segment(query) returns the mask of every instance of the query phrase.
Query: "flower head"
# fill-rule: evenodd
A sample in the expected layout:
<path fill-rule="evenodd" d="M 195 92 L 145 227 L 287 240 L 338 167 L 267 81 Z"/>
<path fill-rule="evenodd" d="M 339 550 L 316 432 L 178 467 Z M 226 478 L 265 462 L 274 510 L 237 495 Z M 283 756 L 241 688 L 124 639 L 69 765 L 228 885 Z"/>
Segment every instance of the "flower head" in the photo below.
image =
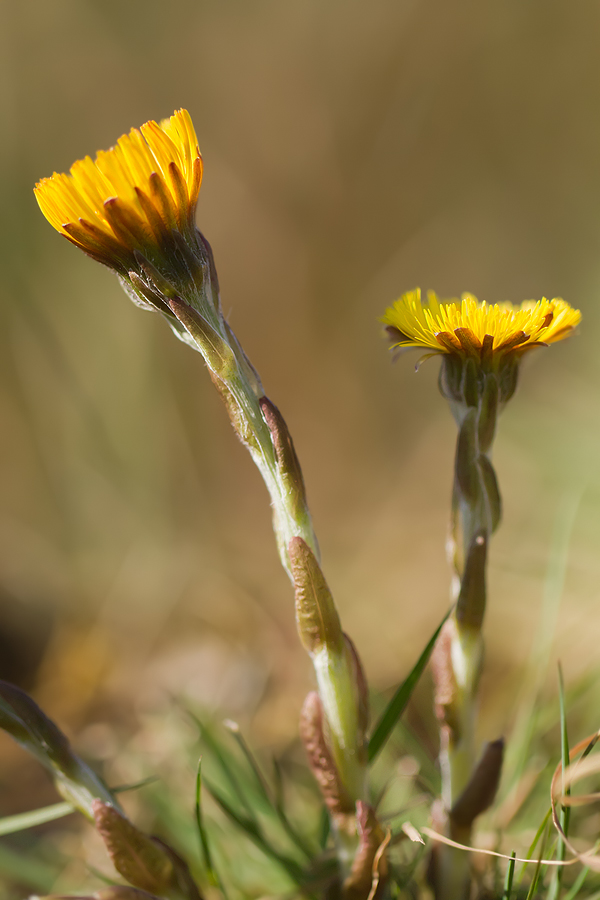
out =
<path fill-rule="evenodd" d="M 52 177 L 42 179 L 35 187 L 36 198 L 43 213 L 56 230 L 90 256 L 125 275 L 135 264 L 135 250 L 154 261 L 160 260 L 172 245 L 174 236 L 178 233 L 189 243 L 196 243 L 194 215 L 202 177 L 202 161 L 193 125 L 189 113 L 183 109 L 159 123 L 150 121 L 122 136 L 114 147 L 97 153 L 95 161 L 88 156 L 74 163 L 69 174 L 54 173 Z"/>
<path fill-rule="evenodd" d="M 451 354 L 479 359 L 502 358 L 507 354 L 518 355 L 532 347 L 551 343 L 566 338 L 580 321 L 581 314 L 561 299 L 526 301 L 517 307 L 509 302 L 489 305 L 466 293 L 459 299 L 440 301 L 434 293 L 428 292 L 427 303 L 422 303 L 420 290 L 416 289 L 402 296 L 392 307 L 388 308 L 382 319 L 397 347 L 422 347 L 436 353 Z"/>

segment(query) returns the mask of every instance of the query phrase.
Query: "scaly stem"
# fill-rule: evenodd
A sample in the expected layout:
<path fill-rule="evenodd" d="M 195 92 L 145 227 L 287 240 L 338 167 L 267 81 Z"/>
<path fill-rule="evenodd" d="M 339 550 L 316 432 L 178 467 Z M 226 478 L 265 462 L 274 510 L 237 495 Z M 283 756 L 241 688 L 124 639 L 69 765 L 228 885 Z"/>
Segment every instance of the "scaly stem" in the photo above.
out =
<path fill-rule="evenodd" d="M 476 754 L 475 735 L 477 712 L 477 691 L 483 655 L 482 627 L 486 600 L 486 562 L 489 539 L 500 519 L 500 497 L 495 474 L 489 456 L 494 436 L 500 397 L 497 373 L 478 364 L 474 360 L 447 357 L 443 363 L 440 381 L 442 391 L 449 401 L 458 429 L 455 464 L 449 551 L 455 574 L 453 591 L 456 606 L 437 648 L 435 661 L 436 703 L 441 735 L 440 760 L 442 779 L 442 797 L 448 819 L 448 828 L 451 838 L 469 844 L 472 820 L 480 809 L 468 798 L 474 817 L 465 812 L 465 797 L 476 771 Z M 436 895 L 439 900 L 462 900 L 468 891 L 469 866 L 467 853 L 440 847 Z"/>
<path fill-rule="evenodd" d="M 185 339 L 202 353 L 214 383 L 221 394 L 236 432 L 251 454 L 264 479 L 271 498 L 274 530 L 281 560 L 296 588 L 296 613 L 300 637 L 313 662 L 323 714 L 323 731 L 332 765 L 340 782 L 344 799 L 340 801 L 345 827 L 340 829 L 340 815 L 332 816 L 332 824 L 337 832 L 340 863 L 345 876 L 352 877 L 351 870 L 359 843 L 359 830 L 356 823 L 356 803 L 367 803 L 367 755 L 366 751 L 367 699 L 361 668 L 355 650 L 342 631 L 333 600 L 320 570 L 318 545 L 312 526 L 301 469 L 287 426 L 279 411 L 265 395 L 260 379 L 223 316 L 218 302 L 190 304 L 171 292 L 167 302 L 180 327 L 185 328 Z M 203 284 L 204 300 L 211 293 Z"/>

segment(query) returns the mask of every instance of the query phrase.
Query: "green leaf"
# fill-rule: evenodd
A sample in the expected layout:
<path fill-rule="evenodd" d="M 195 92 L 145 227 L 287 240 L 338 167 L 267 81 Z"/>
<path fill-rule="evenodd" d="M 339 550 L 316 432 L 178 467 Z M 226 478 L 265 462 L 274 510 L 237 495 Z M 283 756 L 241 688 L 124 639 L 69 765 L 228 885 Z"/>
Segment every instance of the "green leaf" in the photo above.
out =
<path fill-rule="evenodd" d="M 369 763 L 373 762 L 387 741 L 407 706 L 413 691 L 420 677 L 428 662 L 438 637 L 452 610 L 448 610 L 444 617 L 423 651 L 417 662 L 403 683 L 398 687 L 374 729 L 369 742 L 368 753 Z"/>

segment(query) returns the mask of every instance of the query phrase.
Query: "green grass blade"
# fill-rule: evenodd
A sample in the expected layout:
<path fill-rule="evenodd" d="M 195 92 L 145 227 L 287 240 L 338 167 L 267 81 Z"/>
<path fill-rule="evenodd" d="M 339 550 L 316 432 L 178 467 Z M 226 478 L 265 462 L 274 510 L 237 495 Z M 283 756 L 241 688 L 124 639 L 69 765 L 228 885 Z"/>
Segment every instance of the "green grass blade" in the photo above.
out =
<path fill-rule="evenodd" d="M 274 806 L 279 820 L 283 829 L 290 839 L 306 858 L 310 860 L 314 857 L 315 853 L 304 837 L 292 823 L 289 818 L 282 798 L 280 793 L 274 800 Z"/>
<path fill-rule="evenodd" d="M 201 799 L 202 777 L 201 770 L 201 757 L 198 762 L 195 796 L 195 818 L 203 861 L 210 884 L 215 887 L 218 887 L 225 898 L 227 897 L 221 881 L 215 869 L 210 848 L 208 837 L 204 824 L 203 819 Z"/>
<path fill-rule="evenodd" d="M 558 666 L 559 686 L 560 720 L 561 724 L 561 753 L 562 771 L 563 779 L 570 762 L 570 750 L 567 725 L 564 683 L 562 669 L 560 662 Z M 568 837 L 571 808 L 567 806 L 563 809 L 564 821 L 561 823 L 566 836 Z M 565 794 L 570 795 L 570 786 L 562 790 Z M 589 749 L 586 747 L 586 755 L 591 749 L 588 744 Z M 566 848 L 563 847 L 563 857 Z"/>
<path fill-rule="evenodd" d="M 269 806 L 274 806 L 271 792 L 264 776 L 258 764 L 237 724 L 230 720 L 226 720 L 222 723 L 232 735 L 243 755 L 254 777 L 255 782 L 258 789 L 263 798 Z"/>
<path fill-rule="evenodd" d="M 562 791 L 564 795 L 570 793 L 570 788 L 564 788 L 564 775 L 569 764 L 569 744 L 566 717 L 566 711 L 564 685 L 562 669 L 559 662 L 558 669 L 561 746 L 561 756 L 563 783 Z M 564 869 L 560 865 L 555 871 L 546 900 L 557 900 L 560 894 Z M 566 836 L 568 835 L 570 816 L 570 807 L 563 807 L 560 812 L 560 823 Z M 564 862 L 566 854 L 566 846 L 563 839 L 558 837 L 556 859 Z"/>
<path fill-rule="evenodd" d="M 255 840 L 264 840 L 264 835 L 254 807 L 250 802 L 246 793 L 242 788 L 242 778 L 246 773 L 239 769 L 239 778 L 234 768 L 240 765 L 226 751 L 203 723 L 192 714 L 192 718 L 199 728 L 201 736 L 211 753 L 217 760 L 233 797 L 238 801 L 243 810 L 235 813 L 237 825 L 242 828 Z M 314 855 L 310 848 L 289 821 L 284 808 L 275 803 L 270 789 L 262 773 L 247 744 L 234 722 L 225 725 L 234 737 L 252 773 L 252 779 L 258 789 L 258 797 L 263 806 L 263 812 L 270 812 L 275 815 L 295 847 L 310 860 Z M 234 807 L 220 794 L 216 799 L 221 807 L 224 801 L 231 813 Z M 292 862 L 272 848 L 279 862 L 283 859 Z M 215 796 L 211 786 L 210 792 Z"/>
<path fill-rule="evenodd" d="M 426 854 L 429 851 L 425 844 L 418 844 L 416 851 L 410 863 L 400 871 L 393 865 L 390 866 L 390 879 L 402 893 L 398 894 L 403 898 L 409 896 L 414 896 L 410 890 L 410 884 L 414 877 L 417 869 Z"/>
<path fill-rule="evenodd" d="M 595 735 L 582 753 L 580 759 L 581 760 L 585 759 L 589 754 L 592 750 L 600 738 L 600 735 Z"/>
<path fill-rule="evenodd" d="M 253 841 L 265 854 L 278 863 L 298 886 L 302 886 L 305 879 L 301 867 L 294 861 L 282 854 L 270 844 L 256 820 L 248 818 L 245 814 L 236 811 L 218 789 L 205 778 L 204 783 L 206 788 L 227 817 L 243 831 L 249 839 Z"/>
<path fill-rule="evenodd" d="M 539 858 L 534 872 L 534 876 L 527 894 L 526 896 L 526 900 L 531 900 L 535 897 L 539 880 L 541 867 L 541 858 Z"/>
<path fill-rule="evenodd" d="M 74 812 L 74 808 L 70 803 L 64 802 L 60 802 L 55 804 L 27 812 L 6 817 L 0 819 L 0 836 L 8 835 L 59 819 L 68 815 Z"/>
<path fill-rule="evenodd" d="M 516 852 L 512 850 L 511 858 L 507 867 L 502 898 L 502 900 L 511 900 L 513 879 L 514 879 L 515 863 Z"/>
<path fill-rule="evenodd" d="M 4 844 L 0 844 L 0 883 L 3 877 L 8 878 L 46 894 L 51 890 L 60 872 L 60 869 L 39 860 L 30 852 L 25 855 Z"/>
<path fill-rule="evenodd" d="M 549 831 L 549 815 L 545 819 L 546 826 L 545 829 L 533 878 L 527 895 L 526 900 L 531 900 L 535 897 L 542 869 L 542 865 L 541 861 L 544 857 L 545 850 Z"/>
<path fill-rule="evenodd" d="M 326 847 L 329 837 L 331 829 L 331 824 L 329 815 L 327 809 L 323 807 L 320 818 L 318 836 L 319 845 L 323 851 Z"/>
<path fill-rule="evenodd" d="M 236 723 L 227 720 L 224 724 L 232 734 L 244 756 L 253 775 L 260 794 L 269 808 L 276 816 L 285 832 L 295 846 L 310 860 L 314 855 L 307 844 L 288 819 L 284 804 L 281 775 L 276 768 L 278 775 L 279 790 L 275 792 L 270 788 L 262 771 L 248 744 Z"/>
<path fill-rule="evenodd" d="M 520 779 L 530 758 L 530 748 L 534 732 L 538 699 L 547 673 L 553 641 L 555 636 L 568 565 L 571 540 L 586 484 L 582 483 L 570 489 L 562 498 L 555 519 L 549 561 L 544 581 L 542 606 L 523 680 L 517 707 L 518 711 L 511 738 L 507 743 L 502 791 L 507 792 Z"/>
<path fill-rule="evenodd" d="M 531 859 L 538 842 L 547 826 L 551 816 L 551 808 L 548 808 L 548 810 L 538 829 L 528 850 L 526 856 L 527 859 Z M 528 868 L 528 864 L 523 862 L 521 869 L 518 883 L 519 887 Z"/>
<path fill-rule="evenodd" d="M 397 689 L 374 729 L 369 742 L 368 753 L 370 764 L 375 759 L 387 741 L 408 703 L 415 687 L 430 657 L 441 630 L 450 615 L 451 609 L 446 614 L 426 646 L 414 667 L 405 680 Z"/>
<path fill-rule="evenodd" d="M 62 818 L 75 812 L 75 807 L 67 802 L 62 802 L 0 819 L 0 837 L 21 831 Z M 157 780 L 154 775 L 139 782 L 110 788 L 111 792 L 116 794 L 140 788 Z"/>
<path fill-rule="evenodd" d="M 571 888 L 565 896 L 563 900 L 575 900 L 585 882 L 590 871 L 588 867 L 584 867 L 579 874 Z"/>
<path fill-rule="evenodd" d="M 199 730 L 201 738 L 217 761 L 233 795 L 240 803 L 244 808 L 246 814 L 251 821 L 258 827 L 254 810 L 248 800 L 234 771 L 232 763 L 225 751 L 216 738 L 212 735 L 210 731 L 193 713 L 189 713 Z"/>

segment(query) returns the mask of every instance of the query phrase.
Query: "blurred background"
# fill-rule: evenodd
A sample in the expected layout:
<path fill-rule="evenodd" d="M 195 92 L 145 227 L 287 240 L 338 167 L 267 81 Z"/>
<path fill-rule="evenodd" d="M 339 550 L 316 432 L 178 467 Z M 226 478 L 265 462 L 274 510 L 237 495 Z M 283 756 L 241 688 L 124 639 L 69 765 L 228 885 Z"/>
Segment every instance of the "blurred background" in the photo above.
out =
<path fill-rule="evenodd" d="M 111 274 L 61 239 L 41 216 L 32 192 L 35 181 L 111 144 L 128 129 L 186 106 L 195 123 L 206 167 L 197 220 L 215 250 L 225 309 L 272 399 L 285 414 L 301 459 L 326 573 L 348 632 L 355 638 L 373 688 L 385 690 L 406 675 L 447 606 L 449 573 L 444 550 L 456 430 L 437 390 L 437 360 L 413 372 L 418 353 L 392 361 L 377 318 L 404 291 L 419 286 L 449 298 L 467 290 L 490 302 L 561 296 L 584 313 L 578 336 L 526 358 L 518 393 L 503 415 L 494 454 L 504 500 L 504 519 L 491 550 L 486 670 L 483 683 L 481 738 L 493 738 L 510 727 L 516 690 L 533 646 L 543 606 L 562 596 L 548 674 L 548 694 L 555 692 L 555 660 L 561 658 L 567 685 L 595 677 L 600 637 L 598 606 L 600 514 L 600 357 L 595 331 L 600 323 L 600 79 L 597 61 L 600 9 L 595 0 L 455 0 L 251 0 L 55 0 L 0 4 L 0 201 L 0 428 L 0 676 L 29 689 L 89 757 L 108 760 L 137 735 L 150 768 L 173 753 L 167 742 L 150 739 L 142 724 L 164 713 L 174 696 L 241 722 L 255 745 L 274 749 L 293 739 L 299 708 L 313 676 L 295 635 L 291 589 L 275 555 L 266 490 L 231 428 L 199 356 L 175 340 L 162 319 L 132 306 Z M 0 815 L 53 801 L 46 779 L 7 738 L 0 737 Z M 559 570 L 548 590 L 546 574 L 566 547 L 573 522 L 563 587 Z M 597 729 L 591 707 L 574 713 Z M 575 717 L 573 741 L 586 734 Z"/>

